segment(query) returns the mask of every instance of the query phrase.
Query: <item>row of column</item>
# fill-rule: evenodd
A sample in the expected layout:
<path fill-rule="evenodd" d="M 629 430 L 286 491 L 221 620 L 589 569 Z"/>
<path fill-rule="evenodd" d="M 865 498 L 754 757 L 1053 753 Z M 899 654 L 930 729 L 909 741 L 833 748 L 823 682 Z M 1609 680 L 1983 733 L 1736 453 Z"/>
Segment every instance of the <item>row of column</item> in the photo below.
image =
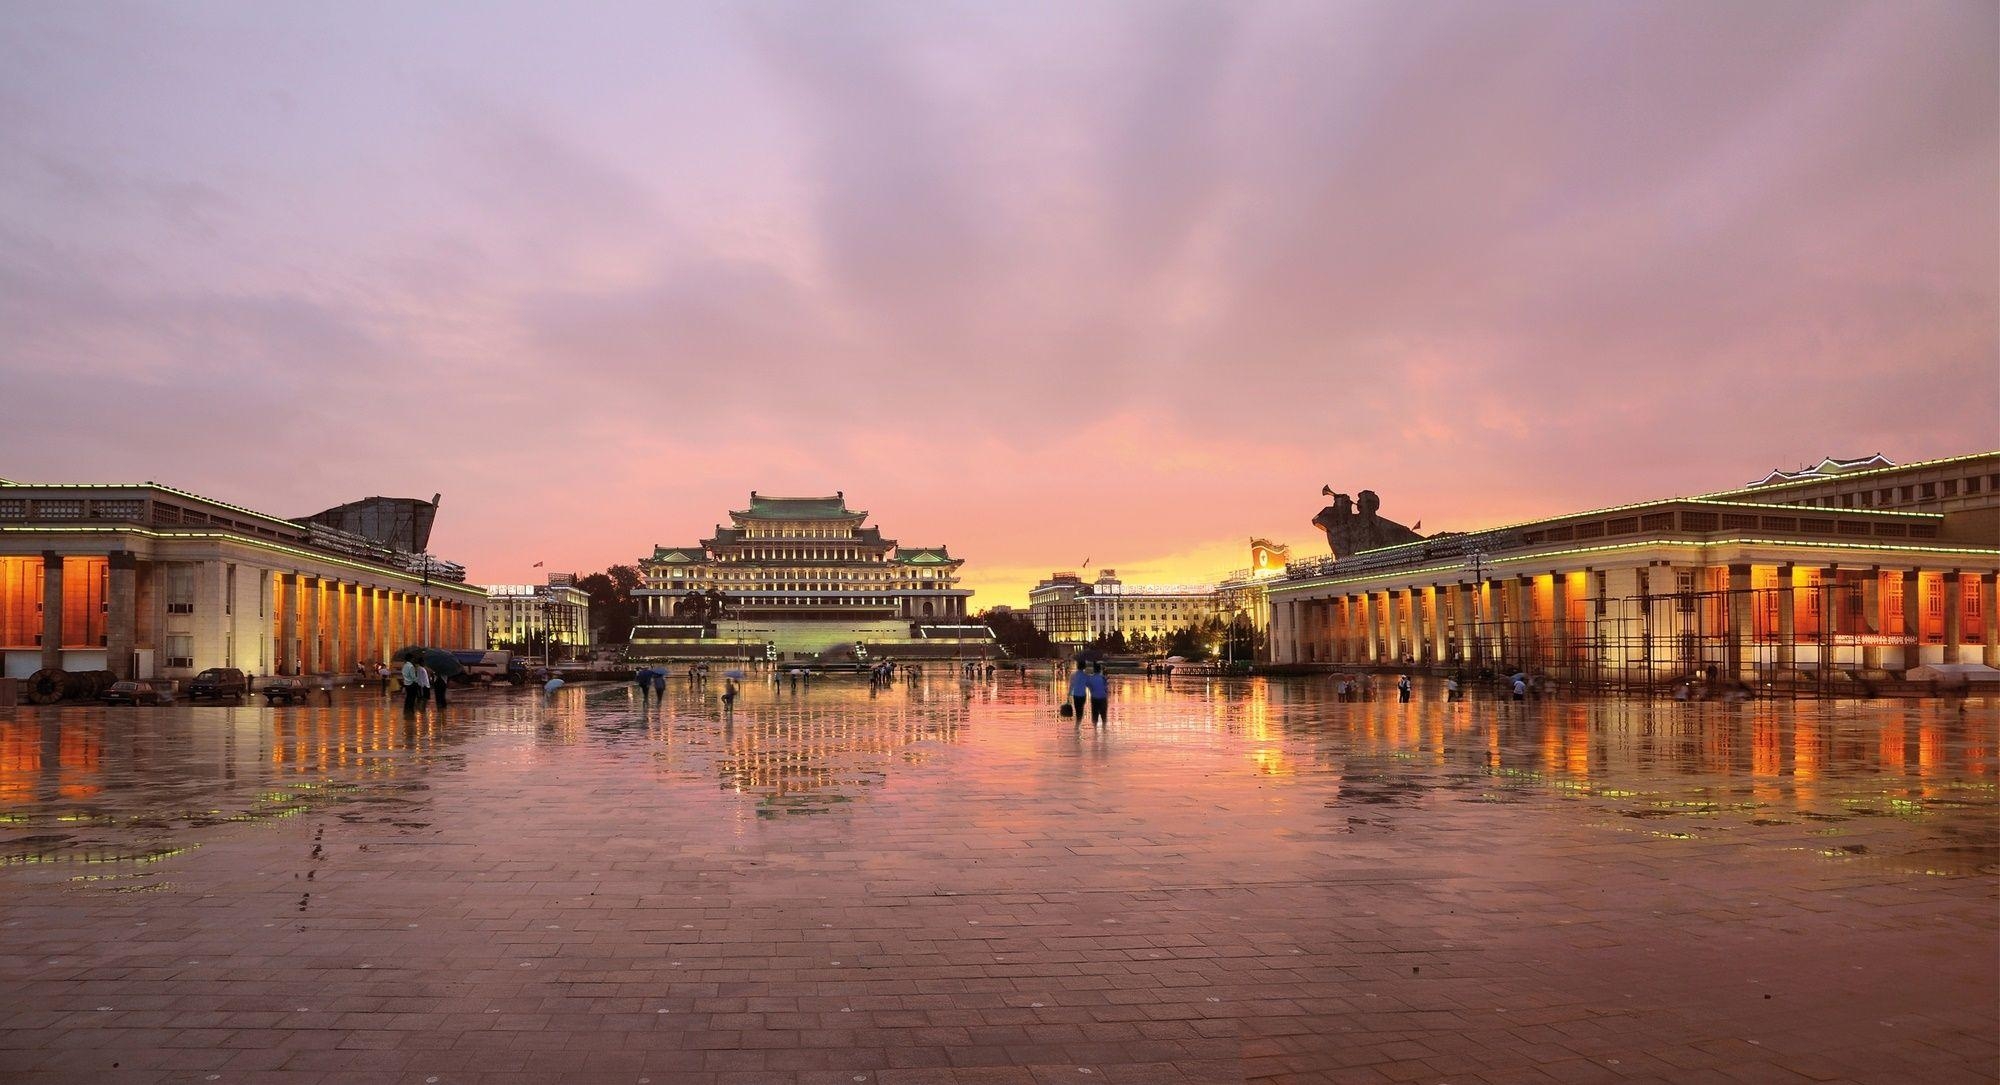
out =
<path fill-rule="evenodd" d="M 420 644 L 453 648 L 470 646 L 473 614 L 464 602 L 417 593 L 350 583 L 298 573 L 279 574 L 275 587 L 277 623 L 274 659 L 279 674 L 343 672 L 353 670 L 362 662 L 386 661 L 394 651 L 406 645 Z"/>
<path fill-rule="evenodd" d="M 1471 583 L 1350 593 L 1326 598 L 1273 601 L 1270 640 L 1279 662 L 1323 663 L 1386 666 L 1407 663 L 1440 662 L 1455 658 L 1461 634 L 1493 620 L 1494 615 L 1480 613 L 1486 601 Z M 1469 659 L 1476 650 L 1497 663 L 1504 655 L 1506 637 L 1489 646 L 1463 645 Z"/>
<path fill-rule="evenodd" d="M 1353 592 L 1336 596 L 1273 601 L 1270 648 L 1275 662 L 1384 666 L 1448 662 L 1560 666 L 1591 661 L 1616 666 L 1634 664 L 1640 656 L 1663 660 L 1676 658 L 1670 642 L 1694 631 L 1676 609 L 1710 605 L 1690 599 L 1717 600 L 1719 627 L 1698 632 L 1721 639 L 1724 658 L 1714 661 L 1741 675 L 1752 669 L 1759 644 L 1773 648 L 1769 661 L 1784 670 L 1797 666 L 1797 649 L 1825 635 L 1860 639 L 1858 664 L 1866 669 L 1911 668 L 1921 663 L 1925 628 L 1920 570 L 1892 571 L 1901 581 L 1900 627 L 1907 644 L 1869 643 L 1869 637 L 1884 637 L 1891 625 L 1884 612 L 1883 574 L 1872 569 L 1856 581 L 1841 581 L 1839 568 L 1820 569 L 1818 613 L 1823 626 L 1801 638 L 1797 630 L 1798 598 L 1792 566 L 1778 566 L 1775 589 L 1755 591 L 1750 564 L 1728 565 L 1725 593 L 1677 593 L 1672 584 L 1643 586 L 1637 569 L 1610 570 L 1619 583 L 1618 604 L 1635 607 L 1636 630 L 1621 630 L 1616 638 L 1594 639 L 1592 627 L 1573 621 L 1570 576 L 1553 575 L 1548 612 L 1537 614 L 1534 577 Z M 1939 573 L 1943 663 L 1978 662 L 2000 667 L 2000 626 L 1995 573 Z M 1980 634 L 1977 658 L 1966 643 L 1966 588 L 1974 582 L 1979 594 Z M 1760 630 L 1755 608 L 1759 598 L 1776 595 L 1775 618 Z M 1861 594 L 1858 621 L 1841 614 L 1855 586 Z M 1639 651 L 1603 640 L 1630 640 L 1637 633 Z M 1606 658 L 1627 651 L 1636 658 Z"/>

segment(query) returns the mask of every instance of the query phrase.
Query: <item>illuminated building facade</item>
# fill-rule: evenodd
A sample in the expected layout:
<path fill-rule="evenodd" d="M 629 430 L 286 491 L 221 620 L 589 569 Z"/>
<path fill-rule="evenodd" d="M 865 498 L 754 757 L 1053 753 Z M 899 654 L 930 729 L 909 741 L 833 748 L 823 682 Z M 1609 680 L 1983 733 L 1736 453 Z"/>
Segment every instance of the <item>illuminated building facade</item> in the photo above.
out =
<path fill-rule="evenodd" d="M 1402 667 L 1412 665 L 1522 667 L 1583 681 L 1660 683 L 1707 671 L 1748 681 L 1821 685 L 1846 672 L 1905 672 L 1924 663 L 2000 663 L 1994 577 L 2000 572 L 2000 451 L 1897 466 L 1880 459 L 1830 460 L 1800 472 L 1775 472 L 1746 487 L 1691 498 L 1654 501 L 1427 539 L 1292 566 L 1269 586 L 1271 660 L 1281 664 Z"/>
<path fill-rule="evenodd" d="M 591 645 L 589 594 L 576 587 L 571 574 L 552 574 L 544 585 L 487 585 L 487 647 L 525 650 L 532 645 L 538 652 L 546 636 L 550 659 L 572 659 Z"/>
<path fill-rule="evenodd" d="M 1075 572 L 1055 572 L 1029 590 L 1030 618 L 1057 645 L 1080 646 L 1115 633 L 1128 637 L 1159 638 L 1212 619 L 1245 624 L 1258 632 L 1268 628 L 1269 614 L 1266 587 L 1282 574 L 1290 557 L 1288 547 L 1265 539 L 1250 539 L 1251 567 L 1232 572 L 1213 585 L 1126 585 L 1112 568 L 1100 571 L 1094 580 L 1086 581 Z"/>
<path fill-rule="evenodd" d="M 641 608 L 641 623 L 632 636 L 633 651 L 639 658 L 873 655 L 905 658 L 998 652 L 988 628 L 967 619 L 970 590 L 957 585 L 962 562 L 943 547 L 905 547 L 867 524 L 868 512 L 848 509 L 842 492 L 828 497 L 770 497 L 752 491 L 747 509 L 730 511 L 731 526 L 716 526 L 713 536 L 692 547 L 658 547 L 639 563 L 643 587 L 633 593 Z"/>
<path fill-rule="evenodd" d="M 253 674 L 350 672 L 413 642 L 451 648 L 484 646 L 486 593 L 463 583 L 462 567 L 327 525 L 279 518 L 156 484 L 0 484 L 0 645 L 7 677 L 25 677 L 38 669 L 109 670 L 121 677 L 186 678 L 208 667 L 237 667 Z"/>

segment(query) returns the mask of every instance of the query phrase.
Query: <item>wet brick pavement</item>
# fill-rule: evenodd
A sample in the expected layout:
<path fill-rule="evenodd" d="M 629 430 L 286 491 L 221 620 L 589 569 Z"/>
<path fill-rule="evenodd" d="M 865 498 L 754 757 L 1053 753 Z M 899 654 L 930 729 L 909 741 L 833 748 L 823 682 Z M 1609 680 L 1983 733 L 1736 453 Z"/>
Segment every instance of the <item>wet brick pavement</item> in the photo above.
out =
<path fill-rule="evenodd" d="M 41 1082 L 757 1083 L 1595 1082 L 1991 1082 L 2000 1072 L 2000 799 L 1995 798 L 2000 709 L 1918 703 L 1329 703 L 1323 682 L 1125 682 L 1103 732 L 1063 722 L 1043 681 L 932 679 L 878 695 L 840 680 L 797 691 L 754 685 L 731 723 L 684 685 L 644 712 L 623 686 L 469 694 L 413 722 L 364 694 L 313 708 L 27 709 L 0 711 L 0 1082 Z"/>

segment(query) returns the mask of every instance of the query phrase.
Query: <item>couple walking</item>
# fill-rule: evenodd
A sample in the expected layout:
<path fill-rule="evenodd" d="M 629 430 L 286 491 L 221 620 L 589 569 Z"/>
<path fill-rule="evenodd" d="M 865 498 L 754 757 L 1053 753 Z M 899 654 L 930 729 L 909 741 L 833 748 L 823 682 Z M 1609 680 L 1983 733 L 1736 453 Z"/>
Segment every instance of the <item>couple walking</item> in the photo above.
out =
<path fill-rule="evenodd" d="M 1074 717 L 1080 724 L 1085 716 L 1086 700 L 1093 723 L 1102 724 L 1107 721 L 1108 707 L 1108 684 L 1101 662 L 1092 663 L 1087 672 L 1083 662 L 1078 660 L 1069 683 L 1069 692 Z"/>
<path fill-rule="evenodd" d="M 400 675 L 404 692 L 404 711 L 406 715 L 413 715 L 429 696 L 434 696 L 436 707 L 440 709 L 447 707 L 446 678 L 413 659 L 404 662 Z"/>

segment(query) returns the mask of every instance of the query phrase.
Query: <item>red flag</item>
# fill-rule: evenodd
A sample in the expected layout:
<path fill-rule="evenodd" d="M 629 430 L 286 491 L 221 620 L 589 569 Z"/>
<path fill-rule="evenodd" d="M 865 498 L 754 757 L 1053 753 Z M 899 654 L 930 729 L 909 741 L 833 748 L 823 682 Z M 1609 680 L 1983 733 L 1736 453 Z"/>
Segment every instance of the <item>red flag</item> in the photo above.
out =
<path fill-rule="evenodd" d="M 534 563 L 532 567 L 539 568 L 544 566 L 544 562 L 539 561 Z"/>

